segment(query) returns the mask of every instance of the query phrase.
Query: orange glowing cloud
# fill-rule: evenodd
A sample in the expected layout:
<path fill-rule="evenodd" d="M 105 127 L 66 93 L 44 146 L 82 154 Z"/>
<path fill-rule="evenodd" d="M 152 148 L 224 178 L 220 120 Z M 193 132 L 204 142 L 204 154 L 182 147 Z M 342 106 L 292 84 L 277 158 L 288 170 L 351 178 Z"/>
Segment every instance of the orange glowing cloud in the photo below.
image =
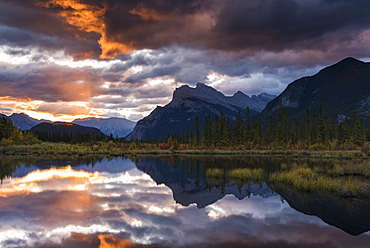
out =
<path fill-rule="evenodd" d="M 35 5 L 47 8 L 59 8 L 63 9 L 59 11 L 59 15 L 64 18 L 67 23 L 77 28 L 81 31 L 89 33 L 91 32 L 100 34 L 101 36 L 98 42 L 102 51 L 100 58 L 105 59 L 112 59 L 116 56 L 120 54 L 126 54 L 130 52 L 135 49 L 131 45 L 118 42 L 111 39 L 107 36 L 106 27 L 104 21 L 104 15 L 106 11 L 106 7 L 97 6 L 93 6 L 85 3 L 82 3 L 78 0 L 50 0 L 38 3 Z M 79 39 L 84 39 L 84 37 L 79 37 L 75 37 Z M 83 54 L 84 58 L 90 54 Z"/>
<path fill-rule="evenodd" d="M 98 42 L 99 43 L 102 50 L 102 55 L 101 53 L 100 58 L 105 59 L 112 59 L 121 54 L 127 54 L 134 50 L 134 47 L 132 46 L 121 43 L 111 40 L 109 40 L 106 33 L 104 32 Z"/>
<path fill-rule="evenodd" d="M 134 245 L 130 240 L 124 239 L 119 239 L 113 236 L 115 235 L 111 234 L 100 234 L 102 235 L 98 235 L 100 242 L 99 248 L 129 248 L 134 247 Z"/>

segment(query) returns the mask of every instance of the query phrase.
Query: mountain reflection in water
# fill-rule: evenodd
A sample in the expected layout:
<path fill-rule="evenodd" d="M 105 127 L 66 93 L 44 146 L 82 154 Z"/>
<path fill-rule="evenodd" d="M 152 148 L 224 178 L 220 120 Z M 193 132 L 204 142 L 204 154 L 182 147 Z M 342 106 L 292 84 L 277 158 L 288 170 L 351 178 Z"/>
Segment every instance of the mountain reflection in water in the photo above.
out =
<path fill-rule="evenodd" d="M 328 225 L 319 218 L 301 213 L 292 208 L 264 183 L 260 185 L 239 186 L 231 183 L 221 188 L 206 183 L 202 161 L 151 158 L 139 159 L 134 162 L 123 158 L 97 160 L 89 163 L 64 160 L 34 162 L 28 166 L 22 165 L 8 178 L 4 178 L 0 190 L 0 247 L 184 247 L 368 247 L 370 236 L 369 232 L 356 236 L 350 235 L 335 227 Z M 369 222 L 364 215 L 363 223 L 365 227 Z M 316 214 L 311 212 L 303 211 L 308 214 Z M 293 207 L 299 210 L 296 203 Z"/>

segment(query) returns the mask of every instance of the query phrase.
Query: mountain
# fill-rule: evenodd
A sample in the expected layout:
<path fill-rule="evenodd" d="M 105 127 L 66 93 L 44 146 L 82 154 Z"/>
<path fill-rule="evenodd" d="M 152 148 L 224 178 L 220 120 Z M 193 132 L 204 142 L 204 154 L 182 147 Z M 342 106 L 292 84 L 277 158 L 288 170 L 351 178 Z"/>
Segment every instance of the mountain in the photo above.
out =
<path fill-rule="evenodd" d="M 285 90 L 277 97 L 267 104 L 266 108 L 262 111 L 262 116 L 266 117 L 271 114 L 277 111 L 281 105 L 286 107 L 289 118 L 298 118 L 306 113 L 306 108 L 312 113 L 317 112 L 320 104 L 323 108 L 323 114 L 332 114 L 337 117 L 346 116 L 351 116 L 354 109 L 361 115 L 368 117 L 370 113 L 370 63 L 366 63 L 352 58 L 347 58 L 335 64 L 321 70 L 316 75 L 304 77 L 289 84 Z"/>
<path fill-rule="evenodd" d="M 159 106 L 151 112 L 151 114 L 138 122 L 132 132 L 126 138 L 127 140 L 140 139 L 151 139 L 157 137 L 165 137 L 169 134 L 180 134 L 188 127 L 190 127 L 194 124 L 196 115 L 200 116 L 200 121 L 204 120 L 205 116 L 218 114 L 222 112 L 230 119 L 234 118 L 238 111 L 244 112 L 248 105 L 251 111 L 249 115 L 253 116 L 261 112 L 268 102 L 272 100 L 275 96 L 264 93 L 257 96 L 250 97 L 239 91 L 232 96 L 228 97 L 213 88 L 199 82 L 194 89 L 186 85 L 182 86 L 174 91 L 173 98 L 171 102 L 163 107 Z"/>
<path fill-rule="evenodd" d="M 76 119 L 71 123 L 77 124 L 82 126 L 98 128 L 101 131 L 106 135 L 108 136 L 111 134 L 115 137 L 124 137 L 130 133 L 133 129 L 136 124 L 136 123 L 126 119 L 113 117 L 114 118 L 90 118 Z"/>
<path fill-rule="evenodd" d="M 91 127 L 86 127 L 71 123 L 65 122 L 58 122 L 48 123 L 44 122 L 35 126 L 30 129 L 33 133 L 37 134 L 39 138 L 44 141 L 62 141 L 69 142 L 73 139 L 72 134 L 77 135 L 75 134 L 84 135 L 90 136 L 85 139 L 90 139 L 94 136 L 99 139 L 99 138 L 106 137 L 99 129 Z"/>
<path fill-rule="evenodd" d="M 26 114 L 22 113 L 14 113 L 8 117 L 13 121 L 13 124 L 19 128 L 21 130 L 28 130 L 37 125 L 43 122 L 47 122 L 49 123 L 52 121 L 44 120 L 39 120 L 32 118 Z"/>

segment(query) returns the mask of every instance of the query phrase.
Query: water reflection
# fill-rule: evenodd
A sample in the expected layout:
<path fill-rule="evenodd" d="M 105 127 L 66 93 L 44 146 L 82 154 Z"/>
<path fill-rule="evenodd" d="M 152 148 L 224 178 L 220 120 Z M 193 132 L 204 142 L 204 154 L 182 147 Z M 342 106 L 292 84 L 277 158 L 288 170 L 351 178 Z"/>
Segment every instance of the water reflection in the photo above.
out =
<path fill-rule="evenodd" d="M 204 175 L 204 166 L 206 166 L 208 162 L 206 158 L 200 159 L 187 158 L 171 161 L 171 157 L 164 157 L 160 158 L 143 158 L 136 161 L 136 167 L 150 175 L 157 184 L 164 184 L 170 188 L 173 192 L 173 196 L 175 201 L 185 206 L 195 203 L 198 208 L 203 208 L 218 201 L 226 195 L 231 194 L 240 200 L 251 194 L 255 196 L 261 196 L 265 198 L 270 196 L 277 195 L 274 191 L 267 187 L 266 182 L 260 185 L 254 184 L 239 186 L 232 182 L 217 187 L 213 184 L 208 184 Z M 212 165 L 217 164 L 217 162 L 212 160 Z M 219 159 L 218 163 L 225 165 Z"/>
<path fill-rule="evenodd" d="M 327 223 L 339 228 L 352 235 L 357 235 L 370 231 L 370 203 L 369 199 L 347 199 L 349 198 L 339 199 L 330 195 L 320 195 L 313 193 L 308 193 L 296 192 L 290 189 L 274 187 L 274 189 L 288 202 L 291 207 L 305 214 L 317 216 Z"/>
<path fill-rule="evenodd" d="M 258 185 L 251 184 L 249 188 L 231 183 L 222 188 L 207 184 L 201 162 L 190 167 L 190 161 L 152 158 L 140 159 L 135 163 L 128 159 L 117 158 L 113 159 L 101 159 L 94 162 L 94 166 L 90 163 L 73 164 L 65 160 L 34 163 L 20 166 L 11 178 L 4 178 L 0 192 L 0 247 L 190 247 L 352 247 L 367 247 L 370 241 L 370 233 L 365 233 L 356 237 L 351 236 L 336 228 L 328 225 L 316 217 L 303 214 L 291 208 L 287 202 L 282 203 L 281 197 L 268 188 L 266 184 Z"/>

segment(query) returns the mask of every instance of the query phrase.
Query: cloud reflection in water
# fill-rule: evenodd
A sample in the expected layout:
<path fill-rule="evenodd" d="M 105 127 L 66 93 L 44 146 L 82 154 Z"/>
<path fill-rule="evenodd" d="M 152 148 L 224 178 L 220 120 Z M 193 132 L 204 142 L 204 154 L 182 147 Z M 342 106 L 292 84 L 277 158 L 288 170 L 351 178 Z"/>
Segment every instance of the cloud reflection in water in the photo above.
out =
<path fill-rule="evenodd" d="M 95 165 L 94 168 L 82 166 L 76 167 L 67 166 L 42 170 L 35 168 L 26 175 L 5 179 L 0 190 L 0 247 L 7 247 L 105 247 L 181 247 L 185 246 L 198 247 L 316 247 L 366 247 L 370 240 L 369 233 L 354 237 L 327 225 L 318 218 L 302 214 L 289 207 L 288 203 L 281 203 L 279 195 L 266 198 L 254 196 L 248 199 L 239 200 L 233 196 L 229 195 L 213 204 L 199 210 L 195 204 L 185 207 L 173 201 L 173 192 L 163 184 L 157 185 L 150 176 L 138 170 L 130 160 L 118 158 L 111 160 L 103 160 Z"/>

